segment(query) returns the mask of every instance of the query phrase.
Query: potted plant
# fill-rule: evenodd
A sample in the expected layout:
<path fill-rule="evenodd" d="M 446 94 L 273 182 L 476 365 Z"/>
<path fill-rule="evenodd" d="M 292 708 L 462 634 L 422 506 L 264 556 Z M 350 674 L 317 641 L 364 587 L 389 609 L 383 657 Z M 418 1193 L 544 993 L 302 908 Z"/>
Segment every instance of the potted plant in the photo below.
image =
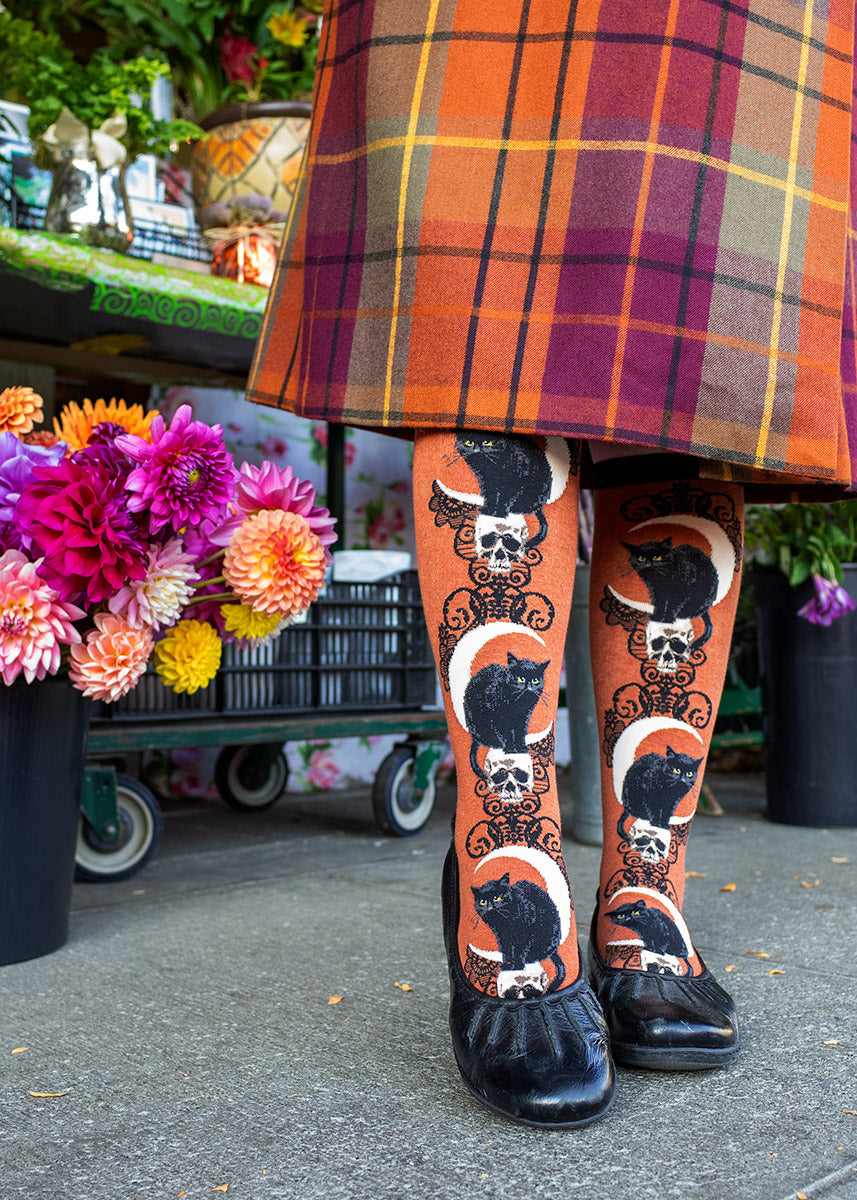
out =
<path fill-rule="evenodd" d="M 251 194 L 266 196 L 277 210 L 287 211 L 292 200 L 307 132 L 319 37 L 320 0 L 136 0 L 132 10 L 121 0 L 79 0 L 73 7 L 96 18 L 107 36 L 111 53 L 127 56 L 146 48 L 164 55 L 170 64 L 177 111 L 200 124 L 210 135 L 195 144 L 192 162 L 192 190 L 196 208 Z"/>
<path fill-rule="evenodd" d="M 748 508 L 746 539 L 758 624 L 758 642 L 765 717 L 767 812 L 772 821 L 809 826 L 857 826 L 857 796 L 853 784 L 854 746 L 857 741 L 857 709 L 852 698 L 857 665 L 857 504 L 852 500 L 827 504 L 790 504 Z"/>
<path fill-rule="evenodd" d="M 125 186 L 126 166 L 142 153 L 165 154 L 178 142 L 200 134 L 199 128 L 189 121 L 156 119 L 147 100 L 156 79 L 169 71 L 164 59 L 136 55 L 127 61 L 116 61 L 103 50 L 95 51 L 86 62 L 79 62 L 56 34 L 40 31 L 29 21 L 0 11 L 0 69 L 7 98 L 24 102 L 30 109 L 29 132 L 35 146 L 37 163 L 53 171 L 53 183 L 45 220 L 46 228 L 54 232 L 78 234 L 87 243 L 117 250 L 127 249 L 134 235 Z"/>
<path fill-rule="evenodd" d="M 86 699 L 112 703 L 135 687 L 150 661 L 164 685 L 189 694 L 208 685 L 219 669 L 224 641 L 253 646 L 279 635 L 318 596 L 335 533 L 328 511 L 314 506 L 313 487 L 269 462 L 236 470 L 219 428 L 193 419 L 189 405 L 179 408 L 168 425 L 161 416 L 115 400 L 67 406 L 51 434 L 32 432 L 41 415 L 41 399 L 27 386 L 0 392 L 0 811 L 0 964 L 50 952 L 65 941 L 74 864 L 87 718 Z"/>

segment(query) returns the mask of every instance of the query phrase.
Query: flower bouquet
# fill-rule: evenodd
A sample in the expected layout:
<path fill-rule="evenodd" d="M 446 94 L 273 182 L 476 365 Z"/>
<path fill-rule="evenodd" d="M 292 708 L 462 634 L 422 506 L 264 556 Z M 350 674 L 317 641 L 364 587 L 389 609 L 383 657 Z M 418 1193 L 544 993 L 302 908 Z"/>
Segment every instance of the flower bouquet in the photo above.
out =
<path fill-rule="evenodd" d="M 42 399 L 26 386 L 0 391 L 0 677 L 8 686 L 21 674 L 29 683 L 67 669 L 70 680 L 88 698 L 117 701 L 136 685 L 151 658 L 162 681 L 176 692 L 192 693 L 210 683 L 219 668 L 224 642 L 259 646 L 301 616 L 319 594 L 336 536 L 328 510 L 315 506 L 313 486 L 269 462 L 236 468 L 224 444 L 221 427 L 194 420 L 190 405 L 181 406 L 167 425 L 162 416 L 116 399 L 68 405 L 54 422 L 54 433 L 32 431 L 42 416 Z"/>
<path fill-rule="evenodd" d="M 830 626 L 833 620 L 855 610 L 855 602 L 843 586 L 843 564 L 857 560 L 857 502 L 850 500 L 832 503 L 792 504 L 748 507 L 746 517 L 746 543 L 749 560 L 763 566 L 777 566 L 794 589 L 812 579 L 814 594 L 798 611 L 797 615 L 816 625 Z"/>

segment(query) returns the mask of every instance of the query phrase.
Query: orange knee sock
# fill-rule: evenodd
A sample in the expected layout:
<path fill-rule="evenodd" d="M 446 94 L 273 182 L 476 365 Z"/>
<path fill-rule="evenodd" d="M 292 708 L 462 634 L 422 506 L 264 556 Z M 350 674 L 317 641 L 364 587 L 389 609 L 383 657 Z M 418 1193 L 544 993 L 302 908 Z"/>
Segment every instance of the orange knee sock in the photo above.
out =
<path fill-rule="evenodd" d="M 459 955 L 468 978 L 479 990 L 503 996 L 536 996 L 571 984 L 579 973 L 577 936 L 562 848 L 553 751 L 559 682 L 576 558 L 577 530 L 577 444 L 559 438 L 541 439 L 462 432 L 417 432 L 414 459 L 415 525 L 422 597 L 441 682 L 455 760 L 458 792 L 454 836 L 460 883 Z"/>
<path fill-rule="evenodd" d="M 724 681 L 739 589 L 743 538 L 743 492 L 739 486 L 702 481 L 679 482 L 604 489 L 596 492 L 591 582 L 591 645 L 597 709 L 602 745 L 602 795 L 604 830 L 596 941 L 600 956 L 611 966 L 678 974 L 699 974 L 702 968 L 681 913 L 685 878 L 685 852 Z"/>

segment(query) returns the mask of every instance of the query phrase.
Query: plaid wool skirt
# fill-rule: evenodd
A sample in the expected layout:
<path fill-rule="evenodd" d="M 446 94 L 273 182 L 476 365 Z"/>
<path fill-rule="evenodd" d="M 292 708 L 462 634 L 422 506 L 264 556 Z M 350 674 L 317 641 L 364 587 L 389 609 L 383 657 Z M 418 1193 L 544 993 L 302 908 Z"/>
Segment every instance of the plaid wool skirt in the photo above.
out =
<path fill-rule="evenodd" d="M 764 484 L 850 486 L 857 478 L 853 178 L 857 180 L 852 123 L 855 5 L 840 0 L 329 0 L 325 11 L 309 143 L 250 379 L 249 398 L 312 418 L 387 429 L 452 428 L 589 438 L 684 452 L 706 460 L 710 475 Z"/>

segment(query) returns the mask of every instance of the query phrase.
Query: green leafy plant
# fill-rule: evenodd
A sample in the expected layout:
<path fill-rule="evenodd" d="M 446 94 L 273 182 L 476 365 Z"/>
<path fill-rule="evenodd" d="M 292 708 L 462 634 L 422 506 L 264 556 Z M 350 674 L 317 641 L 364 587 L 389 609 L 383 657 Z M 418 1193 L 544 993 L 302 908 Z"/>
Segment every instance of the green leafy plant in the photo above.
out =
<path fill-rule="evenodd" d="M 179 0 L 71 0 L 71 13 L 95 19 L 106 37 L 108 53 L 121 59 L 140 52 L 161 54 L 169 63 L 178 111 L 195 120 L 236 101 L 309 99 L 312 91 L 318 46 L 318 17 L 322 9 L 319 0 Z"/>
<path fill-rule="evenodd" d="M 168 73 L 168 65 L 162 58 L 139 56 L 118 62 L 104 50 L 98 50 L 84 63 L 78 62 L 56 34 L 39 30 L 29 21 L 0 11 L 0 76 L 6 97 L 26 104 L 30 107 L 29 132 L 36 144 L 66 108 L 91 130 L 96 130 L 116 115 L 125 116 L 126 128 L 120 139 L 131 159 L 148 152 L 163 155 L 177 142 L 198 136 L 202 133 L 196 125 L 186 120 L 168 121 L 154 117 L 147 99 L 157 78 Z"/>
<path fill-rule="evenodd" d="M 857 560 L 857 500 L 822 504 L 792 504 L 748 507 L 746 523 L 746 543 L 750 559 L 765 565 L 777 565 L 793 586 L 798 586 L 815 575 L 842 582 L 842 563 Z"/>
<path fill-rule="evenodd" d="M 843 563 L 857 561 L 857 500 L 823 504 L 790 504 L 770 506 L 752 506 L 747 509 L 745 538 L 749 561 L 779 568 L 795 588 L 812 579 L 814 593 L 797 614 L 815 625 L 829 626 L 833 620 L 855 610 L 855 603 L 843 586 Z"/>

